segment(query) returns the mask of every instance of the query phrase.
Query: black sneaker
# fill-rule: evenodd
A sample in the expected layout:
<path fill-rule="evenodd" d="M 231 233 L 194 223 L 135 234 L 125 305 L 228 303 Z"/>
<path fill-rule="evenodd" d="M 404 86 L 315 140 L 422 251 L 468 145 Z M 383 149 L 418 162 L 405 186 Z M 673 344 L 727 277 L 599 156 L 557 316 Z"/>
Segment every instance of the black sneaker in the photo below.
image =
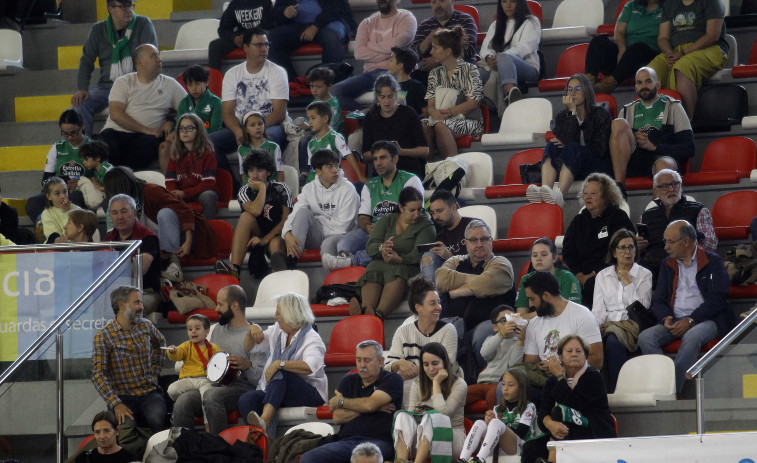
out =
<path fill-rule="evenodd" d="M 288 256 L 287 255 L 286 260 L 287 270 L 295 270 L 297 266 L 298 261 L 298 257 Z"/>

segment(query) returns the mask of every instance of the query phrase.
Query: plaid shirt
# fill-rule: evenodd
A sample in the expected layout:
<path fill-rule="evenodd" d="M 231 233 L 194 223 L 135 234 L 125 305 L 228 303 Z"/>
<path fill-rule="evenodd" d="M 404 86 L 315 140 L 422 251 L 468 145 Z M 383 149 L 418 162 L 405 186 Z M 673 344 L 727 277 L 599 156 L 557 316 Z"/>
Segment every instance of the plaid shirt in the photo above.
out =
<path fill-rule="evenodd" d="M 149 320 L 142 318 L 129 329 L 122 328 L 115 319 L 110 322 L 94 336 L 92 380 L 96 388 L 111 409 L 121 402 L 120 395 L 142 396 L 159 388 L 158 379 L 162 366 L 163 357 L 159 347 L 166 344 L 165 338 Z"/>

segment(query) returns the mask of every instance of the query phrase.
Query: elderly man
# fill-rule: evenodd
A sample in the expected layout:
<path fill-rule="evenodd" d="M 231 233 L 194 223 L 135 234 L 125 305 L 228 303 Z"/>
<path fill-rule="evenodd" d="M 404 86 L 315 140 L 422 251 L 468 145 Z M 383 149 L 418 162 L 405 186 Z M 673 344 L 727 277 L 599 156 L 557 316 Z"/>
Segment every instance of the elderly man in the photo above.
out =
<path fill-rule="evenodd" d="M 244 62 L 228 70 L 224 76 L 222 87 L 222 112 L 225 129 L 212 133 L 209 137 L 215 148 L 216 159 L 219 167 L 230 170 L 227 154 L 236 152 L 239 146 L 245 143 L 242 121 L 245 114 L 250 111 L 259 111 L 265 119 L 265 137 L 275 142 L 283 148 L 286 144 L 286 137 L 282 124 L 287 116 L 287 105 L 289 94 L 286 71 L 281 67 L 268 60 L 268 51 L 271 45 L 264 30 L 258 27 L 244 31 L 242 42 L 246 58 Z"/>
<path fill-rule="evenodd" d="M 641 265 L 652 271 L 656 282 L 661 262 L 667 257 L 665 247 L 664 234 L 666 227 L 675 220 L 685 220 L 694 225 L 697 232 L 701 234 L 701 244 L 705 250 L 716 252 L 718 240 L 715 234 L 711 213 L 703 204 L 683 196 L 681 175 L 677 172 L 669 169 L 662 169 L 653 177 L 654 191 L 658 196 L 653 202 L 654 206 L 646 208 L 641 217 L 641 223 L 647 224 L 647 237 L 639 236 L 637 241 L 642 257 Z"/>
<path fill-rule="evenodd" d="M 646 177 L 656 160 L 666 154 L 681 163 L 695 154 L 694 138 L 689 119 L 680 101 L 658 94 L 661 85 L 654 70 L 648 67 L 642 67 L 637 72 L 635 78 L 635 90 L 640 99 L 625 105 L 619 114 L 619 118 L 613 121 L 610 142 L 610 151 L 615 179 L 619 185 L 623 185 L 627 176 L 638 177 Z"/>
<path fill-rule="evenodd" d="M 132 0 L 106 0 L 109 17 L 93 25 L 84 44 L 78 70 L 77 81 L 77 92 L 71 97 L 71 103 L 84 120 L 86 135 L 93 136 L 93 116 L 108 106 L 108 98 L 112 85 L 117 78 L 134 70 L 133 57 L 137 47 L 144 44 L 158 45 L 157 35 L 150 19 L 145 16 L 138 16 L 133 13 L 134 5 Z M 100 78 L 96 85 L 90 88 L 90 81 L 96 61 L 100 64 Z"/>
<path fill-rule="evenodd" d="M 662 347 L 677 339 L 682 341 L 675 359 L 677 393 L 681 393 L 685 380 L 685 373 L 695 362 L 702 345 L 728 332 L 733 324 L 733 316 L 727 301 L 729 282 L 722 259 L 716 253 L 708 251 L 697 244 L 697 234 L 695 228 L 686 220 L 676 220 L 668 225 L 664 233 L 665 249 L 669 255 L 661 267 L 657 286 L 653 296 L 651 308 L 659 323 L 639 334 L 639 346 L 643 354 L 662 354 Z"/>
<path fill-rule="evenodd" d="M 513 305 L 514 299 L 513 282 L 514 282 L 512 265 L 507 258 L 494 255 L 492 251 L 492 235 L 489 226 L 481 220 L 473 219 L 465 229 L 465 238 L 467 254 L 451 256 L 436 272 L 436 285 L 442 299 L 442 318 L 458 316 L 464 318 L 466 329 L 471 334 L 471 341 L 477 363 L 475 371 L 479 371 L 487 364 L 480 354 L 481 347 L 488 336 L 493 335 L 489 318 L 492 309 L 502 304 Z M 468 368 L 468 372 L 474 371 Z"/>
<path fill-rule="evenodd" d="M 136 71 L 119 77 L 114 83 L 109 98 L 109 116 L 99 138 L 108 144 L 111 164 L 128 166 L 135 170 L 145 169 L 158 160 L 159 144 L 172 131 L 173 122 L 168 119 L 171 109 L 177 109 L 181 100 L 188 94 L 175 79 L 160 73 L 162 66 L 158 50 L 154 45 L 146 44 L 138 47 L 135 52 Z"/>
<path fill-rule="evenodd" d="M 110 301 L 116 317 L 96 333 L 93 342 L 93 363 L 91 379 L 100 395 L 105 401 L 109 410 L 113 411 L 120 425 L 149 427 L 154 433 L 165 429 L 166 405 L 158 380 L 162 366 L 163 353 L 160 348 L 165 345 L 165 338 L 150 321 L 142 317 L 143 313 L 142 295 L 140 289 L 132 286 L 119 286 L 110 293 Z"/>
<path fill-rule="evenodd" d="M 431 0 L 432 16 L 424 20 L 419 24 L 411 47 L 420 57 L 419 67 L 426 79 L 429 71 L 440 64 L 436 59 L 431 56 L 432 40 L 433 33 L 438 29 L 447 28 L 451 29 L 455 26 L 461 26 L 465 32 L 465 41 L 463 45 L 463 54 L 461 58 L 466 61 L 474 64 L 476 60 L 478 31 L 474 18 L 468 14 L 453 9 L 453 0 Z"/>
<path fill-rule="evenodd" d="M 367 442 L 377 445 L 385 460 L 393 460 L 392 428 L 393 412 L 402 408 L 403 380 L 398 374 L 384 370 L 383 349 L 379 343 L 369 339 L 358 344 L 356 350 L 356 365 L 359 373 L 349 374 L 342 379 L 329 403 L 334 423 L 340 425 L 339 432 L 321 440 L 321 446 L 302 454 L 300 463 L 350 463 L 354 447 Z"/>
<path fill-rule="evenodd" d="M 245 319 L 245 310 L 247 303 L 247 295 L 241 286 L 231 285 L 223 288 L 218 292 L 216 310 L 220 315 L 218 324 L 212 326 L 209 339 L 224 351 L 230 354 L 228 358 L 229 366 L 242 372 L 239 379 L 230 385 L 214 387 L 206 391 L 202 397 L 198 390 L 183 392 L 175 402 L 173 414 L 173 425 L 180 427 L 194 427 L 194 417 L 205 415 L 210 433 L 217 434 L 228 427 L 227 413 L 236 410 L 239 397 L 245 392 L 254 390 L 262 374 L 267 355 L 264 344 L 257 345 L 249 352 L 244 349 L 244 338 L 251 324 Z"/>
<path fill-rule="evenodd" d="M 467 217 L 462 217 L 458 211 L 457 199 L 450 191 L 442 189 L 436 189 L 429 199 L 429 209 L 437 231 L 437 237 L 436 246 L 423 254 L 421 261 L 421 272 L 434 283 L 436 279 L 436 271 L 441 267 L 443 263 L 454 255 L 463 255 L 467 252 L 465 234 L 468 225 L 474 219 Z"/>
<path fill-rule="evenodd" d="M 376 445 L 369 442 L 360 444 L 354 448 L 350 459 L 350 463 L 382 463 L 384 460 L 381 451 Z"/>
<path fill-rule="evenodd" d="M 108 232 L 103 241 L 118 241 L 141 240 L 143 286 L 144 290 L 143 297 L 143 302 L 146 313 L 151 313 L 156 310 L 160 301 L 160 256 L 159 241 L 157 235 L 137 220 L 137 207 L 134 199 L 126 194 L 118 194 L 109 199 L 108 211 L 114 227 Z"/>
<path fill-rule="evenodd" d="M 371 15 L 362 21 L 358 27 L 355 43 L 354 58 L 364 63 L 363 74 L 349 78 L 333 86 L 331 94 L 338 98 L 340 106 L 343 110 L 354 110 L 359 108 L 356 98 L 368 91 L 372 90 L 377 77 L 387 72 L 388 63 L 393 47 L 404 47 L 410 44 L 416 32 L 417 21 L 412 13 L 406 10 L 397 10 L 397 0 L 377 0 L 378 14 Z"/>

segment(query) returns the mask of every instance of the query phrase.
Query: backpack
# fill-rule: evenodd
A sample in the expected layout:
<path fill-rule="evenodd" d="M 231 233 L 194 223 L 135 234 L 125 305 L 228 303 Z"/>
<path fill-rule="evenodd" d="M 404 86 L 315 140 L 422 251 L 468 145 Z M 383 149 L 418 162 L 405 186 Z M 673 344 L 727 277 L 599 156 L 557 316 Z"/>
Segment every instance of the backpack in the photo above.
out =
<path fill-rule="evenodd" d="M 356 287 L 356 283 L 353 282 L 349 283 L 324 285 L 317 290 L 314 303 L 326 304 L 329 300 L 341 297 L 349 301 L 354 297 L 360 298 L 359 293 Z"/>
<path fill-rule="evenodd" d="M 757 240 L 750 245 L 746 244 L 740 244 L 731 248 L 731 249 L 726 255 L 724 264 L 729 277 L 729 282 L 734 285 L 746 286 L 757 282 Z"/>

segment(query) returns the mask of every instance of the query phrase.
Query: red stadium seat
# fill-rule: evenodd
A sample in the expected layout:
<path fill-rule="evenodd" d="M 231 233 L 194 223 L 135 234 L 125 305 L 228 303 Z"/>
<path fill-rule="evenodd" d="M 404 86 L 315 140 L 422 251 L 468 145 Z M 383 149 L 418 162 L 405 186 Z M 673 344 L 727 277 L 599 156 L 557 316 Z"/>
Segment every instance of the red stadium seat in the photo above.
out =
<path fill-rule="evenodd" d="M 345 117 L 351 112 L 346 110 L 341 110 L 344 123 L 344 134 L 345 138 L 346 138 L 360 128 L 359 120 Z"/>
<path fill-rule="evenodd" d="M 489 409 L 487 405 L 485 400 L 481 399 L 481 400 L 476 401 L 465 407 L 464 412 L 467 415 L 482 415 L 486 413 Z"/>
<path fill-rule="evenodd" d="M 496 198 L 519 197 L 525 197 L 527 185 L 522 184 L 521 180 L 519 167 L 523 164 L 534 164 L 538 162 L 543 158 L 544 150 L 541 148 L 532 148 L 515 154 L 509 161 L 506 170 L 505 176 L 502 185 L 490 186 L 485 189 L 485 197 L 491 199 Z"/>
<path fill-rule="evenodd" d="M 352 182 L 358 182 L 359 178 L 357 173 L 347 159 L 343 159 L 341 162 L 341 167 L 344 173 L 345 178 Z M 364 177 L 366 174 L 366 167 L 362 162 L 358 162 L 360 168 Z"/>
<path fill-rule="evenodd" d="M 563 234 L 563 224 L 562 209 L 555 204 L 539 203 L 524 205 L 517 209 L 511 218 L 506 239 L 494 240 L 493 247 L 494 252 L 528 251 L 536 239 L 543 237 L 548 237 L 554 241 L 556 237 Z M 538 216 L 538 220 L 533 219 Z"/>
<path fill-rule="evenodd" d="M 539 22 L 543 24 L 543 19 L 542 8 L 541 4 L 534 0 L 527 0 L 527 2 L 530 12 L 539 19 Z"/>
<path fill-rule="evenodd" d="M 217 302 L 217 294 L 223 288 L 229 285 L 239 285 L 240 283 L 236 277 L 224 274 L 208 274 L 195 279 L 193 283 L 207 288 L 207 296 L 215 302 Z M 168 322 L 174 324 L 184 324 L 189 316 L 195 314 L 202 314 L 209 318 L 211 322 L 217 322 L 220 316 L 214 309 L 196 309 L 184 315 L 174 310 L 169 311 L 167 315 Z"/>
<path fill-rule="evenodd" d="M 335 270 L 329 273 L 324 280 L 323 285 L 338 284 L 343 284 L 357 282 L 361 276 L 365 273 L 365 267 L 355 266 L 348 267 Z M 349 304 L 334 306 L 330 306 L 327 304 L 311 304 L 311 310 L 316 317 L 335 316 L 349 316 Z"/>
<path fill-rule="evenodd" d="M 558 62 L 555 78 L 549 79 L 543 79 L 539 81 L 538 88 L 540 92 L 561 91 L 566 87 L 569 77 L 572 75 L 585 72 L 585 61 L 588 44 L 579 44 L 567 48 L 561 55 Z"/>
<path fill-rule="evenodd" d="M 613 119 L 617 118 L 618 111 L 617 107 L 617 103 L 614 97 L 608 94 L 595 94 L 595 100 L 597 104 L 602 103 L 607 103 L 607 108 L 610 115 Z"/>
<path fill-rule="evenodd" d="M 94 440 L 95 438 L 94 434 L 93 434 L 84 438 L 80 444 L 79 443 L 78 449 L 79 451 L 83 450 L 86 445 L 90 442 Z"/>
<path fill-rule="evenodd" d="M 208 87 L 211 93 L 220 98 L 222 97 L 222 88 L 223 74 L 219 71 L 212 68 L 207 68 L 210 72 L 209 78 Z M 184 89 L 188 91 L 186 86 L 183 80 L 183 74 L 179 74 L 177 81 L 181 84 Z"/>
<path fill-rule="evenodd" d="M 218 258 L 228 258 L 231 252 L 231 246 L 233 238 L 233 228 L 231 224 L 222 220 L 207 220 L 213 231 L 216 238 L 218 256 L 204 259 L 196 258 L 190 255 L 181 259 L 181 266 L 213 266 Z"/>
<path fill-rule="evenodd" d="M 678 339 L 662 347 L 665 354 L 673 354 L 677 353 L 681 345 L 681 341 L 682 340 Z M 704 353 L 708 351 L 714 347 L 720 340 L 719 338 L 716 338 L 706 343 L 701 347 L 700 352 Z"/>
<path fill-rule="evenodd" d="M 481 137 L 474 137 L 465 135 L 455 140 L 458 148 L 470 148 L 472 142 L 476 141 L 480 141 Z M 483 134 L 490 133 L 490 116 L 488 107 L 484 104 L 480 104 L 480 107 L 482 115 L 484 130 Z"/>
<path fill-rule="evenodd" d="M 625 5 L 629 0 L 621 0 L 618 5 L 616 12 L 615 18 L 615 22 L 612 24 L 605 24 L 598 26 L 596 34 L 599 35 L 606 34 L 612 36 L 614 35 L 615 24 L 617 23 L 617 20 L 622 10 Z"/>
<path fill-rule="evenodd" d="M 218 168 L 216 171 L 216 191 L 218 195 L 218 199 L 216 202 L 216 210 L 227 208 L 233 196 L 233 183 L 231 175 L 227 170 Z M 202 213 L 202 205 L 198 202 L 192 201 L 187 203 L 187 205 L 196 211 Z"/>
<path fill-rule="evenodd" d="M 687 173 L 683 175 L 683 182 L 685 186 L 698 185 L 729 184 L 739 183 L 741 178 L 749 178 L 751 171 L 757 167 L 757 148 L 754 141 L 745 137 L 726 137 L 714 141 L 706 148 L 699 172 L 695 173 Z"/>
<path fill-rule="evenodd" d="M 229 445 L 233 445 L 237 441 L 246 442 L 250 430 L 250 426 L 233 426 L 235 427 L 227 428 L 219 433 L 219 437 L 223 438 Z M 267 460 L 267 438 L 265 433 L 260 427 L 253 427 L 253 429 L 261 433 L 255 443 L 258 447 L 260 447 L 263 454 L 263 460 Z"/>
<path fill-rule="evenodd" d="M 747 65 L 733 66 L 731 74 L 733 78 L 750 78 L 757 77 L 757 40 L 755 40 L 752 45 L 749 61 Z"/>
<path fill-rule="evenodd" d="M 746 240 L 750 238 L 750 223 L 753 218 L 757 216 L 757 191 L 736 191 L 724 195 L 716 200 L 712 209 L 712 216 L 715 233 L 719 240 Z"/>
<path fill-rule="evenodd" d="M 305 249 L 301 254 L 299 260 L 300 263 L 306 263 L 321 262 L 320 249 Z"/>
<path fill-rule="evenodd" d="M 456 4 L 452 7 L 456 10 L 468 14 L 473 17 L 477 30 L 480 30 L 479 12 L 475 6 L 462 4 Z"/>
<path fill-rule="evenodd" d="M 384 329 L 383 322 L 377 317 L 370 315 L 353 315 L 341 320 L 334 325 L 329 341 L 328 347 L 324 357 L 324 362 L 327 367 L 349 366 L 356 366 L 355 349 L 358 343 L 365 340 L 375 340 L 384 346 Z"/>

